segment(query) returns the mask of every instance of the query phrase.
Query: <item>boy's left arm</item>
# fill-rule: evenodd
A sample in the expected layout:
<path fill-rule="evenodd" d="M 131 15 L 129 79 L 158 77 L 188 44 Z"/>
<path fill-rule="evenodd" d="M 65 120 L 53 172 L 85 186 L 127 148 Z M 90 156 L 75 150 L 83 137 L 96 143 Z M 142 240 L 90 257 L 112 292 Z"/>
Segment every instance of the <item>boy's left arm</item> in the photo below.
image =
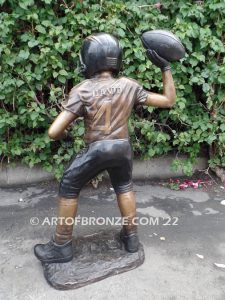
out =
<path fill-rule="evenodd" d="M 71 123 L 78 117 L 77 115 L 67 110 L 65 110 L 61 112 L 55 120 L 50 127 L 48 131 L 48 134 L 51 139 L 56 140 L 62 139 L 67 137 L 67 132 L 66 130 Z"/>

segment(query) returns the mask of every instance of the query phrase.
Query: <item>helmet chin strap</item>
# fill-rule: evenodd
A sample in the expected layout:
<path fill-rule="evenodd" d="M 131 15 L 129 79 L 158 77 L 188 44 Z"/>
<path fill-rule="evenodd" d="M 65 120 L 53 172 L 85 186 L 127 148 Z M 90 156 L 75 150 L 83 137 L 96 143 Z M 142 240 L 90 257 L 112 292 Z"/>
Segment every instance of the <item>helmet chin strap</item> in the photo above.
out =
<path fill-rule="evenodd" d="M 87 68 L 82 59 L 81 54 L 79 54 L 80 65 L 80 69 L 79 67 L 81 73 L 84 74 L 85 74 L 85 73 L 87 69 Z"/>

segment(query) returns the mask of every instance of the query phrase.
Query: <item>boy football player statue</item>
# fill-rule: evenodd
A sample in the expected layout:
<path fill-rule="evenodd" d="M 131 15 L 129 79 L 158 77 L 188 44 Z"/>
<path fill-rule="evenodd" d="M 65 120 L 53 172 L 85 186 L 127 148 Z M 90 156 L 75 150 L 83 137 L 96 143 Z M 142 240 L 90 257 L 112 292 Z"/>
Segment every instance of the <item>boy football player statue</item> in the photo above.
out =
<path fill-rule="evenodd" d="M 147 50 L 148 57 L 156 66 L 161 68 L 163 80 L 163 94 L 152 93 L 144 90 L 140 84 L 132 79 L 124 77 L 116 77 L 121 68 L 122 60 L 122 51 L 116 38 L 106 33 L 98 33 L 85 38 L 80 54 L 80 59 L 83 73 L 86 79 L 71 89 L 67 104 L 63 105 L 64 109 L 49 128 L 48 134 L 51 139 L 57 140 L 65 137 L 68 126 L 78 117 L 83 117 L 85 124 L 85 139 L 86 147 L 74 159 L 64 173 L 60 183 L 58 206 L 58 221 L 54 235 L 47 244 L 39 244 L 35 246 L 34 251 L 37 258 L 42 262 L 49 263 L 58 262 L 67 262 L 73 259 L 72 237 L 73 225 L 67 225 L 66 218 L 75 218 L 77 210 L 79 193 L 84 185 L 103 170 L 107 170 L 117 197 L 118 204 L 122 217 L 126 219 L 126 223 L 121 230 L 120 237 L 127 251 L 132 252 L 138 251 L 139 243 L 137 232 L 137 227 L 133 221 L 136 215 L 135 197 L 132 188 L 132 151 L 129 139 L 128 128 L 128 119 L 133 108 L 139 104 L 163 108 L 169 108 L 174 105 L 176 94 L 169 63 L 152 50 Z"/>

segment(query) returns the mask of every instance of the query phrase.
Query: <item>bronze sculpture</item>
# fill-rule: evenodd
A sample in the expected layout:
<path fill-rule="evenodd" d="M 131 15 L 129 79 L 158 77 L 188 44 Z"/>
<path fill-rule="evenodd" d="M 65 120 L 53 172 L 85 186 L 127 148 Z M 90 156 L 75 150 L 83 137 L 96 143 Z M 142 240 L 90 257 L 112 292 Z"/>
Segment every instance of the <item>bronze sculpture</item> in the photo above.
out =
<path fill-rule="evenodd" d="M 139 83 L 132 79 L 124 77 L 117 78 L 122 62 L 122 51 L 116 38 L 106 33 L 100 33 L 86 37 L 81 50 L 80 59 L 82 66 L 82 71 L 86 79 L 71 90 L 67 104 L 64 105 L 64 109 L 55 120 L 48 131 L 50 138 L 57 140 L 65 137 L 67 127 L 78 117 L 84 117 L 85 125 L 85 139 L 86 147 L 75 158 L 65 171 L 60 184 L 59 190 L 58 217 L 61 221 L 57 224 L 55 233 L 49 243 L 35 245 L 34 252 L 37 258 L 43 263 L 62 262 L 67 262 L 73 259 L 72 238 L 73 225 L 67 225 L 65 220 L 76 216 L 79 192 L 85 183 L 102 171 L 107 170 L 117 197 L 118 204 L 122 217 L 126 217 L 128 222 L 121 230 L 121 238 L 128 252 L 138 252 L 139 241 L 136 226 L 133 221 L 136 215 L 136 207 L 134 193 L 132 189 L 132 151 L 129 139 L 127 122 L 133 107 L 138 104 L 164 108 L 169 108 L 175 103 L 176 93 L 169 62 L 158 55 L 155 51 L 148 49 L 147 54 L 151 61 L 162 70 L 163 84 L 163 94 L 152 93 L 145 91 Z"/>

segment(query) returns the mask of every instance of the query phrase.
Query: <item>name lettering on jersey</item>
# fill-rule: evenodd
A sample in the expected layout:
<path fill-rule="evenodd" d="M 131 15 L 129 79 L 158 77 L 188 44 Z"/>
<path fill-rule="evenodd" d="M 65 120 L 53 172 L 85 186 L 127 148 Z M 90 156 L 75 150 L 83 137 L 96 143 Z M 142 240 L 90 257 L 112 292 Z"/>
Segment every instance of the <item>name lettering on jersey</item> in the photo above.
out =
<path fill-rule="evenodd" d="M 96 90 L 93 91 L 93 96 L 95 97 L 99 97 L 105 95 L 110 96 L 108 95 L 120 94 L 122 91 L 123 90 L 119 87 L 112 87 L 108 88 Z"/>

